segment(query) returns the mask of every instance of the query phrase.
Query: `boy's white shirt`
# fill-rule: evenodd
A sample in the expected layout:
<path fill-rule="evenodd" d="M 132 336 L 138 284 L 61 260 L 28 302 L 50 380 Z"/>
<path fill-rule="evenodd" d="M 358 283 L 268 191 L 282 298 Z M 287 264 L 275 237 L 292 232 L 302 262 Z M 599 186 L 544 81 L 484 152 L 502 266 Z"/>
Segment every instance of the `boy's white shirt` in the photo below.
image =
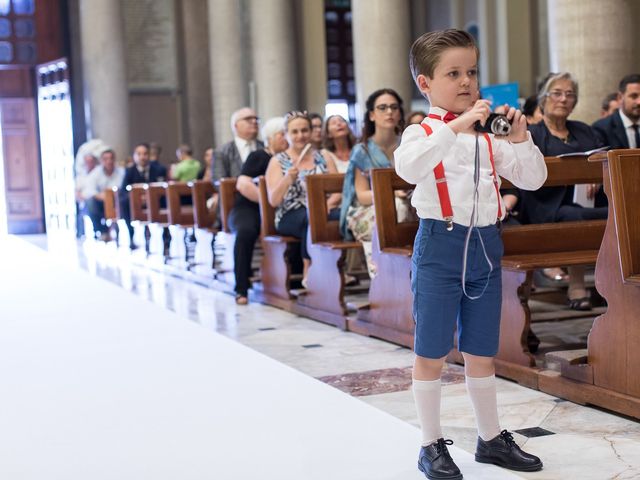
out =
<path fill-rule="evenodd" d="M 473 205 L 475 136 L 470 134 L 456 134 L 441 120 L 426 117 L 422 123 L 430 126 L 433 131 L 429 137 L 421 125 L 411 125 L 403 133 L 400 145 L 394 152 L 395 168 L 399 176 L 416 187 L 411 200 L 420 218 L 443 220 L 442 212 L 436 187 L 434 169 L 438 163 L 443 162 L 455 223 L 470 226 Z M 491 136 L 496 172 L 520 188 L 526 190 L 536 190 L 542 186 L 548 174 L 543 156 L 527 132 L 528 140 L 515 145 L 505 140 L 496 140 Z M 478 217 L 477 226 L 493 225 L 497 221 L 498 201 L 502 202 L 495 189 L 487 142 L 481 134 L 478 139 L 480 155 L 480 171 Z M 447 111 L 438 107 L 431 107 L 429 113 L 443 118 Z M 502 204 L 501 209 L 504 217 L 505 209 Z"/>

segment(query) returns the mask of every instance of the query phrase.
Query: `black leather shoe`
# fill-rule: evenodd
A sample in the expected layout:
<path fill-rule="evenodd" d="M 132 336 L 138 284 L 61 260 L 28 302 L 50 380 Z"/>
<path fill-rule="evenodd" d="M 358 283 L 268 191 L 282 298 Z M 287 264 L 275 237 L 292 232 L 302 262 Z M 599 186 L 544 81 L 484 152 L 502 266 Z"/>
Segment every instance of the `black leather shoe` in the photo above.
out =
<path fill-rule="evenodd" d="M 435 442 L 425 447 L 421 448 L 419 457 L 418 466 L 419 470 L 425 474 L 428 479 L 437 480 L 461 480 L 463 477 L 450 455 L 448 451 L 447 445 L 452 445 L 454 441 L 441 438 Z"/>
<path fill-rule="evenodd" d="M 542 461 L 536 456 L 526 453 L 516 444 L 511 433 L 504 429 L 498 436 L 489 441 L 485 441 L 478 436 L 477 449 L 475 455 L 476 462 L 494 464 L 512 470 L 529 472 L 542 470 L 543 465 Z"/>

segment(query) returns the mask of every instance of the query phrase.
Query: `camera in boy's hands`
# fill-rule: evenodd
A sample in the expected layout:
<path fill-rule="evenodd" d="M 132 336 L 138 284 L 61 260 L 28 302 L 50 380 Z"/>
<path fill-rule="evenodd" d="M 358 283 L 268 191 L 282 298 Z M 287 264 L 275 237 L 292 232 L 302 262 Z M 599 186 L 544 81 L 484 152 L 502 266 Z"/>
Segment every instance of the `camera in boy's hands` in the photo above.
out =
<path fill-rule="evenodd" d="M 506 115 L 495 113 L 491 113 L 488 117 L 484 125 L 477 121 L 474 126 L 474 130 L 481 133 L 492 133 L 499 136 L 506 136 L 510 134 L 511 130 L 511 124 Z"/>

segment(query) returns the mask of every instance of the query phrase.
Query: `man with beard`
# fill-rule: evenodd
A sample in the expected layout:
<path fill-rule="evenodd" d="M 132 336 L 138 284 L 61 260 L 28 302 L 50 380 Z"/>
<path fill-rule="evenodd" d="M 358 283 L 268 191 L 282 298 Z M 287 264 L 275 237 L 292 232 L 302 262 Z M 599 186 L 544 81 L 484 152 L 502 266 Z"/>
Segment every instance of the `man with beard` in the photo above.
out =
<path fill-rule="evenodd" d="M 624 77 L 619 84 L 618 98 L 620 102 L 620 108 L 611 115 L 595 122 L 592 126 L 605 146 L 615 149 L 640 148 L 640 74 L 632 74 Z"/>

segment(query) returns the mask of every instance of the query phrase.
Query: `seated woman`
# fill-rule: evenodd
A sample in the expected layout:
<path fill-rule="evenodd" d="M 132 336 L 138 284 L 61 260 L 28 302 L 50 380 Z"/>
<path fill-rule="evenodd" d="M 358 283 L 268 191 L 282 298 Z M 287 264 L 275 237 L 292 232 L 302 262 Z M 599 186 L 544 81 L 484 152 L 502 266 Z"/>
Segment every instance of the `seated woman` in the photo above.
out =
<path fill-rule="evenodd" d="M 332 160 L 336 167 L 338 173 L 345 174 L 348 168 L 351 152 L 356 142 L 356 140 L 346 120 L 341 115 L 332 115 L 325 121 L 324 138 L 324 149 L 321 150 L 321 154 L 326 158 Z M 329 196 L 327 208 L 330 220 L 339 220 L 340 214 L 340 208 L 342 197 L 341 193 Z"/>
<path fill-rule="evenodd" d="M 303 261 L 303 286 L 306 286 L 306 279 L 310 261 L 306 243 L 308 224 L 306 188 L 305 179 L 307 175 L 329 172 L 337 173 L 334 162 L 326 160 L 319 152 L 311 147 L 311 122 L 307 114 L 302 112 L 290 112 L 285 117 L 285 127 L 289 148 L 271 158 L 265 177 L 270 204 L 275 208 L 275 227 L 277 232 L 282 235 L 290 236 L 300 239 L 301 254 Z"/>
<path fill-rule="evenodd" d="M 409 125 L 418 124 L 422 123 L 422 122 L 427 116 L 427 115 L 424 111 L 420 110 L 416 110 L 409 113 L 406 118 L 405 124 L 405 128 L 409 126 Z"/>
<path fill-rule="evenodd" d="M 403 126 L 404 113 L 401 98 L 393 89 L 381 89 L 372 93 L 367 100 L 362 139 L 352 150 L 349 166 L 345 176 L 340 216 L 340 229 L 345 239 L 355 239 L 362 242 L 370 277 L 375 275 L 375 267 L 371 261 L 372 246 L 371 239 L 375 222 L 372 192 L 368 174 L 372 168 L 383 168 L 393 166 L 393 153 L 398 145 Z M 409 211 L 407 198 L 400 202 L 396 202 L 400 219 L 406 218 Z M 407 196 L 401 192 L 398 192 L 398 196 Z"/>
<path fill-rule="evenodd" d="M 584 152 L 601 146 L 597 136 L 590 126 L 582 122 L 568 120 L 578 100 L 578 83 L 569 72 L 550 75 L 538 94 L 538 103 L 543 116 L 542 121 L 528 127 L 534 142 L 545 156 Z M 536 191 L 520 191 L 520 197 L 522 204 L 520 211 L 520 219 L 522 223 L 540 223 L 600 219 L 607 219 L 607 207 L 585 208 L 573 202 L 574 186 L 559 186 L 557 187 L 544 187 Z M 584 267 L 569 267 L 569 280 L 568 299 L 570 308 L 577 310 L 591 310 L 591 302 L 584 284 Z"/>
<path fill-rule="evenodd" d="M 332 115 L 325 121 L 324 142 L 324 148 L 321 152 L 324 157 L 331 157 L 335 163 L 338 173 L 346 173 L 349 163 L 351 152 L 356 142 L 355 137 L 350 128 L 346 120 L 340 115 Z"/>
<path fill-rule="evenodd" d="M 214 151 L 213 147 L 206 147 L 204 155 L 204 166 L 201 170 L 197 179 L 212 182 L 212 172 L 214 156 Z"/>
<path fill-rule="evenodd" d="M 248 291 L 250 287 L 251 266 L 254 248 L 260 232 L 259 190 L 255 182 L 256 178 L 265 174 L 270 161 L 273 156 L 285 150 L 289 146 L 285 137 L 284 117 L 277 117 L 268 120 L 263 127 L 261 133 L 265 143 L 265 147 L 250 153 L 242 168 L 236 184 L 237 192 L 233 208 L 230 213 L 229 218 L 230 230 L 235 234 L 234 253 L 234 264 L 236 303 L 245 306 L 248 302 Z"/>

